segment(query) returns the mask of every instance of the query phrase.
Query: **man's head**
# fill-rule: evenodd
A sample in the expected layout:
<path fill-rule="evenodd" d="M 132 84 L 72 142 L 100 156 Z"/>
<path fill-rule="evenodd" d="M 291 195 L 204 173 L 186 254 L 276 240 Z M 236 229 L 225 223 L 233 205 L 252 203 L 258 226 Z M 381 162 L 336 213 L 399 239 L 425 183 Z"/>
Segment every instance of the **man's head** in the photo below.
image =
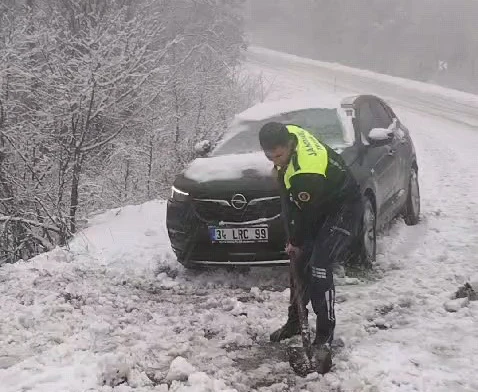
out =
<path fill-rule="evenodd" d="M 259 136 L 260 144 L 267 158 L 277 166 L 282 167 L 286 166 L 288 163 L 293 150 L 293 141 L 285 125 L 277 122 L 268 122 L 260 129 Z"/>

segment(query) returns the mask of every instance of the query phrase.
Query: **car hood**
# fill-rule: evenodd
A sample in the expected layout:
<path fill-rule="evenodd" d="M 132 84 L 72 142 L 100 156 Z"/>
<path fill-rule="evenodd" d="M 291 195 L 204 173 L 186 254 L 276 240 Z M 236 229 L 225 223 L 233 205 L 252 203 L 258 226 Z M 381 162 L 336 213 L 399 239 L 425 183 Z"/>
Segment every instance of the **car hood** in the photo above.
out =
<path fill-rule="evenodd" d="M 178 188 L 189 192 L 195 197 L 207 198 L 222 197 L 228 198 L 234 193 L 242 193 L 247 197 L 266 197 L 278 194 L 278 185 L 275 177 L 272 173 L 273 165 L 265 156 L 262 151 L 253 153 L 224 155 L 202 158 L 198 158 L 191 162 L 187 168 L 176 178 L 174 185 Z"/>

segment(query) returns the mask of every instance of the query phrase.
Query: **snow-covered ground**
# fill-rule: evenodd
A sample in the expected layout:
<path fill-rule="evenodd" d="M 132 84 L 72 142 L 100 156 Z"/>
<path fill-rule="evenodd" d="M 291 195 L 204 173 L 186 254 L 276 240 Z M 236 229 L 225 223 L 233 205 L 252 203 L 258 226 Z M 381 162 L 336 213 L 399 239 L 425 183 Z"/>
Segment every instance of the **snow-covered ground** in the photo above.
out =
<path fill-rule="evenodd" d="M 478 271 L 478 130 L 438 115 L 434 106 L 426 103 L 411 111 L 408 99 L 397 92 L 393 98 L 399 115 L 412 132 L 418 152 L 422 195 L 422 222 L 413 228 L 397 221 L 379 240 L 379 253 L 375 273 L 366 279 L 338 279 L 337 334 L 346 344 L 335 357 L 335 370 L 323 377 L 314 374 L 305 379 L 296 376 L 289 367 L 282 344 L 274 345 L 268 342 L 269 333 L 285 320 L 288 296 L 286 268 L 256 268 L 245 272 L 229 271 L 187 272 L 176 262 L 170 248 L 165 226 L 165 202 L 156 201 L 109 211 L 91 220 L 88 228 L 78 234 L 67 249 L 58 249 L 29 261 L 0 267 L 0 392 L 39 391 L 43 392 L 84 391 L 281 391 L 414 391 L 447 392 L 478 391 L 478 300 L 466 304 L 448 303 L 454 292 Z M 268 52 L 260 62 L 250 62 L 250 71 L 262 71 L 267 79 L 274 82 L 268 100 L 301 93 L 329 92 L 334 86 L 324 81 L 315 65 L 295 59 L 281 65 Z M 357 91 L 368 86 L 353 84 L 347 89 Z M 371 92 L 380 93 L 380 78 Z M 390 89 L 387 84 L 383 94 L 390 97 Z"/>

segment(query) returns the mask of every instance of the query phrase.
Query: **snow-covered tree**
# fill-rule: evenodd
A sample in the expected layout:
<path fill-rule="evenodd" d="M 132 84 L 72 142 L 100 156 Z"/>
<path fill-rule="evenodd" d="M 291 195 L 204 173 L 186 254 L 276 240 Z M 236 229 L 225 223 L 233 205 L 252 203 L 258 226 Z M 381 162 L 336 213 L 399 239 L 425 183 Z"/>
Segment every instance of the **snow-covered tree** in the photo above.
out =
<path fill-rule="evenodd" d="M 218 138 L 233 114 L 250 103 L 250 92 L 240 75 L 239 65 L 244 44 L 240 14 L 241 0 L 81 0 L 27 0 L 4 5 L 0 17 L 0 176 L 0 262 L 25 258 L 63 242 L 78 228 L 78 217 L 92 210 L 132 202 L 140 202 L 157 196 L 169 186 L 172 176 L 192 158 L 192 145 L 201 138 Z"/>

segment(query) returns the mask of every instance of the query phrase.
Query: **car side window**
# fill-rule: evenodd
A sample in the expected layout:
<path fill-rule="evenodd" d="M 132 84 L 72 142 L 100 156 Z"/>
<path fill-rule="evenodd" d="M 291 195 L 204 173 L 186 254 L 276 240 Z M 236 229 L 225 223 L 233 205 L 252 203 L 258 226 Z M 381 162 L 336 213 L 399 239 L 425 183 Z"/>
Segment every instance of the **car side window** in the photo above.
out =
<path fill-rule="evenodd" d="M 380 101 L 373 100 L 371 103 L 372 112 L 374 113 L 374 127 L 379 128 L 389 128 L 389 127 L 392 123 L 392 118 L 389 113 Z"/>
<path fill-rule="evenodd" d="M 370 105 L 369 101 L 367 101 L 362 103 L 359 107 L 358 120 L 358 124 L 360 132 L 362 137 L 362 141 L 366 143 L 367 138 L 371 130 L 375 127 L 374 116 L 372 111 Z"/>

